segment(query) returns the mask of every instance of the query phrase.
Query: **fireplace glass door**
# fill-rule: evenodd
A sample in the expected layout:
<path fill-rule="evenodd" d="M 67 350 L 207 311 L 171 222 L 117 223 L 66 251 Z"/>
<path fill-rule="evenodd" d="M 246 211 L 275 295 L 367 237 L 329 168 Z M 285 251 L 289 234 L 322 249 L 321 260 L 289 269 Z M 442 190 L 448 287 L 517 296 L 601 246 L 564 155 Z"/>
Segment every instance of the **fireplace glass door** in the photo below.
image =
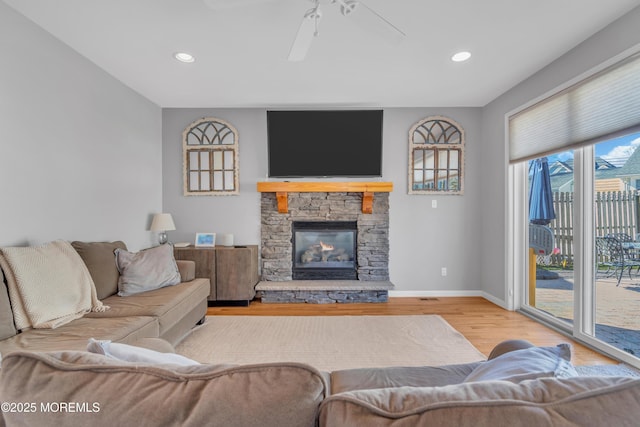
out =
<path fill-rule="evenodd" d="M 295 222 L 293 232 L 293 280 L 335 280 L 339 279 L 348 280 L 356 280 L 356 250 L 357 226 L 355 222 Z"/>

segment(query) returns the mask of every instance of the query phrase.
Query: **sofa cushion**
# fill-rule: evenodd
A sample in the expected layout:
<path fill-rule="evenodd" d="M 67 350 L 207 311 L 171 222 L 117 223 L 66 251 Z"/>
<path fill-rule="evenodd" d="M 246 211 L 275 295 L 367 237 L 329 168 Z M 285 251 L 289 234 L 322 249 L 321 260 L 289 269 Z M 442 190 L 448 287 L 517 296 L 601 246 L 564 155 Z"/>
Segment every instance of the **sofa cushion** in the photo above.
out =
<path fill-rule="evenodd" d="M 423 387 L 434 387 L 462 383 L 471 372 L 483 362 L 476 362 L 463 364 L 440 366 L 402 367 L 370 368 L 362 368 L 331 371 L 331 395 L 347 391 L 404 386 Z"/>
<path fill-rule="evenodd" d="M 4 281 L 4 277 L 1 267 L 0 269 L 0 340 L 16 335 L 16 331 L 7 288 Z"/>
<path fill-rule="evenodd" d="M 195 262 L 190 260 L 176 260 L 177 265 L 180 273 L 181 278 L 181 282 L 186 282 L 195 279 Z"/>
<path fill-rule="evenodd" d="M 469 374 L 465 380 L 467 382 L 498 380 L 517 382 L 524 380 L 545 377 L 570 377 L 578 375 L 571 363 L 571 348 L 568 344 L 564 343 L 554 347 L 534 347 L 511 351 L 495 358 L 482 363 Z"/>
<path fill-rule="evenodd" d="M 96 286 L 97 297 L 101 300 L 109 296 L 117 293 L 119 273 L 116 266 L 114 249 L 127 249 L 125 243 L 121 241 L 109 242 L 89 242 L 73 241 L 71 244 L 78 253 L 85 263 Z"/>
<path fill-rule="evenodd" d="M 319 425 L 336 427 L 367 426 L 391 426 L 398 427 L 429 426 L 484 427 L 507 426 L 511 427 L 548 426 L 637 426 L 637 415 L 640 411 L 640 379 L 634 378 L 600 377 L 574 377 L 565 379 L 555 378 L 543 378 L 515 383 L 503 381 L 493 381 L 466 383 L 441 387 L 404 387 L 364 390 L 341 393 L 328 398 L 321 404 Z"/>
<path fill-rule="evenodd" d="M 87 351 L 97 354 L 103 355 L 112 359 L 129 362 L 135 362 L 149 364 L 168 364 L 186 366 L 198 365 L 200 363 L 180 355 L 172 352 L 166 353 L 127 344 L 115 343 L 110 340 L 98 340 L 90 338 L 87 345 Z"/>
<path fill-rule="evenodd" d="M 126 297 L 120 297 L 116 295 L 106 298 L 103 302 L 111 307 L 109 311 L 90 313 L 85 316 L 91 318 L 141 316 L 152 316 L 157 318 L 159 323 L 161 336 L 181 320 L 185 315 L 201 302 L 206 300 L 210 292 L 209 279 L 196 279 L 192 281 L 166 287 L 149 292 L 145 292 Z"/>
<path fill-rule="evenodd" d="M 46 412 L 4 414 L 7 425 L 114 426 L 126 425 L 147 426 L 171 426 L 194 427 L 207 426 L 314 427 L 316 423 L 319 405 L 326 396 L 326 384 L 319 372 L 310 366 L 293 363 L 264 364 L 232 367 L 227 366 L 198 365 L 194 366 L 144 365 L 111 360 L 103 356 L 85 352 L 35 353 L 20 352 L 5 356 L 2 365 L 3 374 L 0 380 L 0 393 L 5 401 L 22 402 L 87 402 L 91 409 L 97 403 L 99 412 Z"/>
<path fill-rule="evenodd" d="M 116 266 L 120 274 L 118 285 L 118 296 L 127 296 L 178 284 L 182 280 L 173 253 L 173 248 L 171 244 L 166 244 L 131 253 L 123 249 L 115 249 Z"/>
<path fill-rule="evenodd" d="M 14 336 L 0 341 L 0 351 L 3 355 L 13 351 L 47 351 L 70 350 L 86 351 L 87 342 L 90 337 L 95 337 L 129 344 L 133 344 L 142 338 L 157 337 L 159 333 L 158 321 L 153 317 L 138 316 L 123 318 L 105 318 L 95 319 L 84 317 L 55 329 L 30 329 Z"/>

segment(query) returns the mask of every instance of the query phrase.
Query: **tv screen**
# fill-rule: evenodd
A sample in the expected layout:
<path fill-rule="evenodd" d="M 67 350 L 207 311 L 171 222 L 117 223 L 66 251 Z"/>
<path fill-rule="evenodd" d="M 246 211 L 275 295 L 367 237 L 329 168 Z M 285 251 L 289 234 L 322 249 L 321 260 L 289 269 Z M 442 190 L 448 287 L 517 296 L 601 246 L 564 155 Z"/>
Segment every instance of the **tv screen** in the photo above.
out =
<path fill-rule="evenodd" d="M 298 111 L 267 111 L 268 137 L 268 177 L 382 177 L 382 134 L 383 110 L 359 110 L 315 111 L 302 110 Z"/>

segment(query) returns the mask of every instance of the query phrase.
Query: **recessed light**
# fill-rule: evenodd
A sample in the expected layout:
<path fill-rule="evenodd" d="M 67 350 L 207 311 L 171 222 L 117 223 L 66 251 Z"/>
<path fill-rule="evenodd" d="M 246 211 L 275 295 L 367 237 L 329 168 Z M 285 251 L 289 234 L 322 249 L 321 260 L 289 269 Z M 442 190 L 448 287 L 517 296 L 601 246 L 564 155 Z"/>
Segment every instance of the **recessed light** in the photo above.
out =
<path fill-rule="evenodd" d="M 462 51 L 455 54 L 451 57 L 451 60 L 455 62 L 462 62 L 467 60 L 471 57 L 471 53 L 467 51 Z"/>
<path fill-rule="evenodd" d="M 179 61 L 186 63 L 191 63 L 195 61 L 195 57 L 192 55 L 188 53 L 184 52 L 178 52 L 174 54 L 174 58 Z"/>

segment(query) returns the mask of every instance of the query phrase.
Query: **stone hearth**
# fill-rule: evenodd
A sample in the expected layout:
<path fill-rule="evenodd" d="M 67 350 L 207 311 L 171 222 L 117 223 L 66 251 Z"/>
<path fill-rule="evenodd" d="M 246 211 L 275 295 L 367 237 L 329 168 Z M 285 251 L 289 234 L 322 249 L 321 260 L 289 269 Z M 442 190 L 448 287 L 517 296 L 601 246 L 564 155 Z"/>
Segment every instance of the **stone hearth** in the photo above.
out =
<path fill-rule="evenodd" d="M 284 193 L 285 209 L 282 209 L 282 193 L 261 190 L 261 254 L 262 280 L 256 289 L 264 302 L 310 302 L 321 303 L 344 302 L 380 302 L 387 301 L 389 289 L 394 289 L 389 279 L 388 265 L 389 261 L 389 190 L 375 193 L 373 197 L 371 193 L 330 191 L 325 192 L 316 190 Z M 357 223 L 356 271 L 357 280 L 292 280 L 292 225 L 294 221 L 320 222 L 325 221 L 348 221 Z"/>
<path fill-rule="evenodd" d="M 370 282 L 350 281 L 316 280 L 294 280 L 286 282 L 278 282 L 262 281 L 257 284 L 256 289 L 263 303 L 288 303 L 292 302 L 321 304 L 328 303 L 346 303 L 365 302 L 369 303 L 384 302 L 388 301 L 388 290 L 393 289 L 394 285 L 388 281 Z"/>

